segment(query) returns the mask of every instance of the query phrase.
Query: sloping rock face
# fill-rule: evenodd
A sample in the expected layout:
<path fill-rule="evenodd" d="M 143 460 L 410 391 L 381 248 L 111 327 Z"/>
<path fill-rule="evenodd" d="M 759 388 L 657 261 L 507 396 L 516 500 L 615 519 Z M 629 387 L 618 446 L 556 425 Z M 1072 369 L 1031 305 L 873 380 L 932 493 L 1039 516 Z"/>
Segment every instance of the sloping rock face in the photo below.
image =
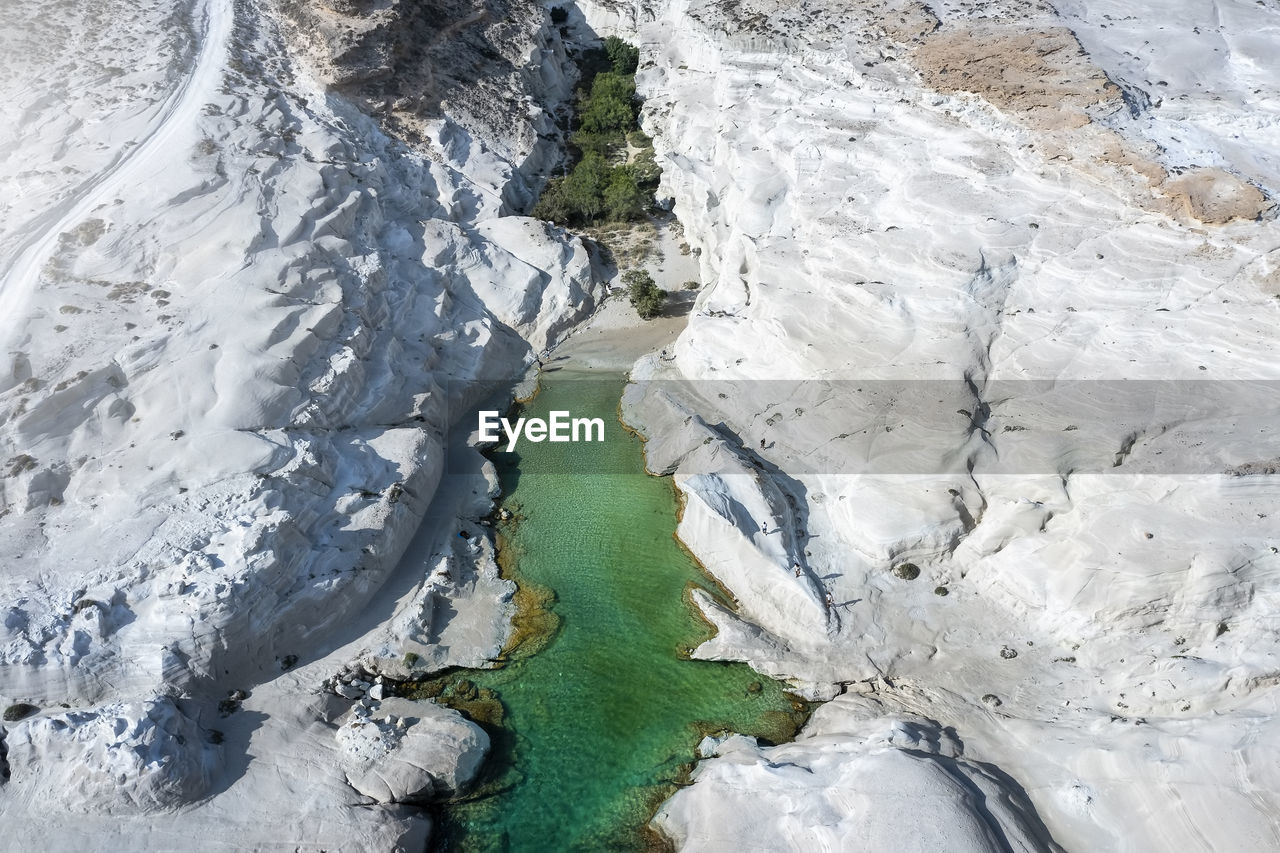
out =
<path fill-rule="evenodd" d="M 534 201 L 541 182 L 535 177 L 531 188 L 522 177 L 538 175 L 559 159 L 561 138 L 555 117 L 575 73 L 555 30 L 551 28 L 546 6 L 527 0 L 503 0 L 497 3 L 468 0 L 376 0 L 372 2 L 284 0 L 280 4 L 291 43 L 317 75 L 382 122 L 394 135 L 420 145 L 431 139 L 433 122 L 446 114 L 480 146 L 493 149 L 505 163 L 515 166 L 522 176 L 502 189 L 515 210 L 525 209 Z"/>
<path fill-rule="evenodd" d="M 409 135 L 360 111 L 372 101 L 356 58 L 340 51 L 321 63 L 290 40 L 274 5 L 213 0 L 59 7 L 32 0 L 5 10 L 4 40 L 25 58 L 4 83 L 12 121 L 2 144 L 3 186 L 32 188 L 6 196 L 0 298 L 0 704 L 29 703 L 46 711 L 5 730 L 13 776 L 0 790 L 11 844 L 54 850 L 170 846 L 173 836 L 211 827 L 209 846 L 256 847 L 273 826 L 291 848 L 421 847 L 428 821 L 397 805 L 373 807 L 345 782 L 337 758 L 335 710 L 313 694 L 331 670 L 281 676 L 353 642 L 442 484 L 473 499 L 457 512 L 480 518 L 492 494 L 477 456 L 459 441 L 447 461 L 450 430 L 472 406 L 507 383 L 595 306 L 597 264 L 582 243 L 536 221 L 506 218 L 528 194 L 549 113 L 568 90 L 558 40 L 541 9 L 512 6 L 511 15 L 442 8 L 437 42 L 402 60 L 440 81 Z M 460 586 L 492 552 L 450 545 L 439 556 L 463 561 L 450 580 Z M 480 658 L 497 642 L 484 630 L 434 661 Z M 343 11 L 379 27 L 395 9 Z M 454 536 L 454 502 L 437 519 L 443 536 Z M 157 817 L 199 800 L 202 806 L 180 820 Z M 48 824 L 66 810 L 87 813 L 82 821 Z M 484 92 L 463 91 L 471 74 L 483 76 Z M 489 570 L 485 590 L 506 588 Z"/>
<path fill-rule="evenodd" d="M 462 791 L 474 779 L 489 748 L 489 739 L 484 730 L 455 711 L 428 702 L 390 701 L 376 703 L 376 710 L 356 712 L 339 730 L 336 737 L 342 752 L 342 762 L 349 785 L 379 803 L 422 802 L 446 798 Z"/>
<path fill-rule="evenodd" d="M 1274 846 L 1279 786 L 1264 757 L 1274 748 L 1274 583 L 1280 568 L 1274 524 L 1280 491 L 1274 471 L 1279 309 L 1273 273 L 1279 244 L 1272 201 L 1280 187 L 1275 101 L 1280 70 L 1262 42 L 1278 30 L 1273 10 L 1247 2 L 1221 4 L 1219 18 L 1189 3 L 1157 14 L 1115 4 L 812 3 L 585 5 L 598 31 L 630 33 L 642 43 L 641 89 L 671 198 L 702 263 L 702 290 L 672 359 L 638 363 L 624 413 L 646 436 L 650 470 L 672 472 L 687 502 L 678 534 L 739 602 L 734 614 L 702 601 L 721 632 L 698 655 L 748 660 L 821 696 L 850 693 L 836 711 L 853 722 L 897 713 L 955 729 L 970 759 L 996 766 L 1020 786 L 1053 840 L 1067 849 Z M 764 795 L 778 779 L 713 758 L 698 777 L 761 792 L 759 799 L 723 815 L 732 838 L 788 838 L 787 798 Z M 664 829 L 693 848 L 716 836 L 686 807 L 670 810 Z M 841 802 L 832 814 L 857 819 L 858 806 Z M 847 741 L 811 749 L 861 750 Z"/>
<path fill-rule="evenodd" d="M 747 737 L 736 736 L 717 746 L 716 760 L 702 764 L 695 773 L 695 784 L 682 790 L 663 807 L 655 821 L 685 850 L 798 850 L 807 849 L 936 851 L 941 850 L 1003 851 L 1059 851 L 1023 792 L 997 769 L 968 760 L 953 731 L 941 729 L 933 720 L 870 717 L 850 725 L 838 711 L 843 699 L 819 711 L 795 743 L 763 748 Z M 743 814 L 786 814 L 776 821 L 743 821 Z"/>

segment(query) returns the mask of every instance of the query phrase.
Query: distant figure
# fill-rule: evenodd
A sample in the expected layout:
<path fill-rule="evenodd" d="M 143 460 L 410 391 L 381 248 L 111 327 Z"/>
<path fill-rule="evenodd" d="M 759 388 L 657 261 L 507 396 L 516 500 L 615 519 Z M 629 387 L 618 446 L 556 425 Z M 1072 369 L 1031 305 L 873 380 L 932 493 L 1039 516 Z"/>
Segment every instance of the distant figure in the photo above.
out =
<path fill-rule="evenodd" d="M 801 577 L 802 573 L 801 568 L 798 562 L 794 564 L 794 573 L 797 578 Z"/>
<path fill-rule="evenodd" d="M 760 442 L 760 449 L 763 450 L 765 449 L 766 443 L 765 439 L 761 439 Z"/>
<path fill-rule="evenodd" d="M 763 521 L 761 525 L 762 529 L 762 533 L 768 534 L 767 533 L 767 523 Z"/>
<path fill-rule="evenodd" d="M 834 601 L 832 596 L 830 592 L 827 592 L 825 598 L 825 604 L 827 609 L 830 610 L 834 608 Z"/>

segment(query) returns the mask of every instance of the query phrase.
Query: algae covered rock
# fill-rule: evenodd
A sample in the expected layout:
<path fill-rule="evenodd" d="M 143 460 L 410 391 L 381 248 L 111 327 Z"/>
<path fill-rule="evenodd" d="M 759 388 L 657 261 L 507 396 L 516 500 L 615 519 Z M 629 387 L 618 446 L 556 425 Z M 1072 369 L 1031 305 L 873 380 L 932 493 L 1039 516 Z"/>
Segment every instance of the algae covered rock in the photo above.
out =
<path fill-rule="evenodd" d="M 15 722 L 23 719 L 37 712 L 39 708 L 31 704 L 19 702 L 8 706 L 3 713 L 3 720 L 6 722 Z"/>

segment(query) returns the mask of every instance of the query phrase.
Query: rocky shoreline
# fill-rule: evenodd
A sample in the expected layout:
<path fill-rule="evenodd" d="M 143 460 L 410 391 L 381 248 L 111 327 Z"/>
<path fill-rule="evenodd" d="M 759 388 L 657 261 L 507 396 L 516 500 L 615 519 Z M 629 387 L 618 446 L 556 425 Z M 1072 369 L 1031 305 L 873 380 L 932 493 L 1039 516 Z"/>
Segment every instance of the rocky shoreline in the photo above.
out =
<path fill-rule="evenodd" d="M 498 483 L 463 417 L 534 365 L 632 371 L 621 415 L 645 437 L 649 471 L 671 474 L 685 504 L 677 536 L 739 605 L 736 613 L 694 596 L 717 632 L 693 657 L 746 662 L 823 704 L 792 744 L 716 741 L 653 825 L 679 848 L 1110 849 L 1261 849 L 1278 846 L 1273 773 L 1277 479 L 1274 435 L 1280 283 L 1277 21 L 1273 7 L 1238 0 L 1144 12 L 1113 0 L 1021 4 L 608 2 L 537 3 L 156 2 L 71 9 L 21 0 L 6 15 L 6 114 L 24 136 L 0 143 L 1 233 L 0 522 L 0 806 L 14 850 L 217 849 L 423 849 L 432 827 L 423 804 L 452 796 L 477 774 L 485 733 L 457 713 L 385 687 L 495 660 L 510 635 L 512 585 L 500 576 L 487 530 Z M 523 215 L 557 161 L 574 82 L 572 39 L 616 34 L 642 46 L 637 88 L 678 223 L 663 225 L 654 277 L 686 298 L 662 320 L 635 322 L 589 244 Z M 1171 405 L 1085 397 L 1069 430 L 1050 424 L 1071 384 L 1144 380 L 1183 386 Z"/>

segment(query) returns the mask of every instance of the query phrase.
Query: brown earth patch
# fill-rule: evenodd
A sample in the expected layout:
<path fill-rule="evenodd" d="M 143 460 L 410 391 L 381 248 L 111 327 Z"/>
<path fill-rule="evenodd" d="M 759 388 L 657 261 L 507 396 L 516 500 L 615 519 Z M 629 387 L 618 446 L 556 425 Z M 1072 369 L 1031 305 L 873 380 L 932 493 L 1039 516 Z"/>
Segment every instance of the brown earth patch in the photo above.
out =
<path fill-rule="evenodd" d="M 1086 109 L 1097 105 L 1120 102 L 1121 91 L 1086 55 L 1072 32 L 1064 28 L 1044 28 L 1028 29 L 998 25 L 981 25 L 962 29 L 941 29 L 925 38 L 914 54 L 915 65 L 927 85 L 943 94 L 976 94 L 1003 111 L 1019 113 L 1045 130 L 1078 128 L 1090 122 Z"/>
<path fill-rule="evenodd" d="M 1165 182 L 1159 189 L 1162 194 L 1173 201 L 1186 215 L 1206 224 L 1219 225 L 1235 220 L 1255 220 L 1269 207 L 1266 197 L 1258 188 L 1219 168 L 1202 168 Z"/>
<path fill-rule="evenodd" d="M 913 62 L 926 86 L 945 94 L 974 94 L 1040 132 L 1034 144 L 1047 161 L 1064 163 L 1106 184 L 1139 207 L 1185 222 L 1219 225 L 1235 220 L 1256 220 L 1271 204 L 1258 188 L 1220 168 L 1201 168 L 1173 177 L 1155 158 L 1155 152 L 1091 121 L 1092 111 L 1121 108 L 1122 90 L 1090 59 L 1072 32 L 1064 27 L 1033 26 L 1030 21 L 1019 24 L 981 22 L 965 27 L 942 25 L 930 31 L 922 24 L 907 27 L 904 33 L 914 45 Z"/>

